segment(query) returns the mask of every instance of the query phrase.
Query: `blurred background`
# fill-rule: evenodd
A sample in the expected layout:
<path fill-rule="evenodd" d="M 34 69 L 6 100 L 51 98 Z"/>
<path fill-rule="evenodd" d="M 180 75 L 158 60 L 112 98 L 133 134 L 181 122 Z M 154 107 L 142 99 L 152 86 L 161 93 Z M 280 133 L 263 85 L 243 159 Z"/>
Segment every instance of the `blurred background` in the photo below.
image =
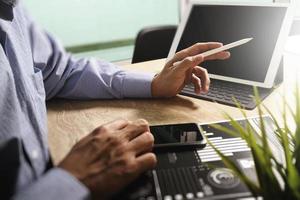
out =
<path fill-rule="evenodd" d="M 114 62 L 121 61 L 126 61 L 130 62 L 133 52 L 135 39 L 139 31 L 143 28 L 148 26 L 167 25 L 177 25 L 186 6 L 189 0 L 94 0 L 52 0 L 48 1 L 34 0 L 26 0 L 25 2 L 29 10 L 38 23 L 62 41 L 67 50 L 75 54 L 76 57 L 90 56 Z M 271 0 L 228 0 L 225 2 L 260 2 L 258 3 L 274 2 Z M 296 18 L 300 19 L 300 0 L 296 0 L 297 8 Z M 278 0 L 278 2 L 285 2 L 289 0 Z"/>

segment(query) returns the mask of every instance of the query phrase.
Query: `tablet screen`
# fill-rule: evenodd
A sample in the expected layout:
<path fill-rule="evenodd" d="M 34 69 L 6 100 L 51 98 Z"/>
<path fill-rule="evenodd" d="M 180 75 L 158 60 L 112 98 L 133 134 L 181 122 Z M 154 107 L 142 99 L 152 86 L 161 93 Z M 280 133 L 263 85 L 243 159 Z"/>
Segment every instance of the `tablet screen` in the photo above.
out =
<path fill-rule="evenodd" d="M 245 38 L 254 38 L 248 43 L 230 50 L 231 54 L 231 58 L 224 61 L 209 61 L 202 64 L 202 67 L 207 68 L 208 72 L 212 74 L 241 79 L 258 82 L 264 82 L 277 40 L 287 11 L 287 7 L 270 7 L 250 6 L 194 5 L 191 12 L 187 23 L 177 48 L 177 52 L 198 42 L 206 42 L 215 41 L 227 44 Z"/>

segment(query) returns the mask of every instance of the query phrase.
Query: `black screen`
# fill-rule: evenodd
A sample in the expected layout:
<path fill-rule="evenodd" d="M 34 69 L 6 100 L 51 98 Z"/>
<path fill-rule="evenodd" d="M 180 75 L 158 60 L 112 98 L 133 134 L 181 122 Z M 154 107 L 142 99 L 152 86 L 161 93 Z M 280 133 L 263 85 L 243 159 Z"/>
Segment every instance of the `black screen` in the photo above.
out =
<path fill-rule="evenodd" d="M 178 46 L 177 52 L 198 42 L 222 42 L 224 45 L 245 38 L 254 38 L 248 43 L 230 50 L 231 54 L 231 58 L 223 61 L 209 61 L 202 64 L 208 71 L 209 73 L 219 75 L 258 82 L 264 82 L 277 40 L 285 15 L 287 8 L 283 7 L 236 6 L 219 6 L 197 5 L 193 7 L 186 26 Z"/>
<path fill-rule="evenodd" d="M 202 134 L 201 134 L 197 124 L 196 124 L 190 123 L 192 124 L 183 124 L 171 125 L 151 126 L 150 129 L 151 132 L 154 136 L 155 140 L 155 144 L 160 144 L 181 143 L 192 143 L 201 142 L 203 139 Z"/>

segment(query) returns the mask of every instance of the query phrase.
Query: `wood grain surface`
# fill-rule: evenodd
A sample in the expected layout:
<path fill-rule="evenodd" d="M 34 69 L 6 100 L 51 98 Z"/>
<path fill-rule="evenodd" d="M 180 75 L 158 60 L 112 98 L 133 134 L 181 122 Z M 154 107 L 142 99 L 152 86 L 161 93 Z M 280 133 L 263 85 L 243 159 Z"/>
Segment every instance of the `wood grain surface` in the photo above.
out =
<path fill-rule="evenodd" d="M 238 118 L 242 117 L 241 112 L 236 108 L 193 98 L 178 95 L 177 97 L 166 99 L 135 99 L 113 100 L 81 101 L 62 100 L 58 99 L 47 102 L 48 112 L 48 118 L 49 140 L 50 150 L 55 163 L 58 163 L 68 152 L 73 145 L 81 138 L 89 133 L 95 128 L 103 124 L 114 120 L 120 118 L 131 120 L 135 120 L 141 118 L 148 120 L 151 125 L 158 124 L 178 123 L 189 122 L 198 122 L 196 123 L 224 120 L 224 112 L 228 113 L 234 117 Z M 123 66 L 125 70 L 145 71 L 158 73 L 164 65 L 165 59 L 131 65 Z M 292 89 L 285 90 L 286 86 L 284 84 L 269 96 L 264 102 L 266 105 L 276 113 L 278 113 L 282 104 L 282 100 L 281 95 Z M 252 111 L 246 111 L 248 116 L 254 116 L 258 114 L 256 109 Z M 288 78 L 287 82 L 290 87 L 296 78 Z"/>

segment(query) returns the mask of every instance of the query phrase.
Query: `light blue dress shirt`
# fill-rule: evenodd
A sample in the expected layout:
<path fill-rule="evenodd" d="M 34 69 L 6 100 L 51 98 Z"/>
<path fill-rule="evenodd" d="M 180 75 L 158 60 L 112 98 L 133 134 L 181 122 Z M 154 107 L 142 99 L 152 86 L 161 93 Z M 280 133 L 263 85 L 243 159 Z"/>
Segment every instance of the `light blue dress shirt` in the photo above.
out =
<path fill-rule="evenodd" d="M 91 198 L 88 189 L 69 173 L 59 168 L 49 165 L 50 160 L 47 137 L 47 117 L 45 100 L 57 97 L 72 99 L 101 99 L 151 97 L 151 82 L 153 78 L 153 74 L 127 72 L 122 70 L 110 63 L 93 59 L 76 59 L 64 51 L 63 46 L 50 35 L 38 27 L 30 17 L 20 2 L 13 10 L 12 20 L 6 20 L 0 18 L 0 136 L 0 185 L 3 184 L 12 189 L 0 194 L 9 196 L 13 199 L 73 199 L 71 200 Z M 19 140 L 17 154 L 3 154 L 14 138 Z M 3 172 L 13 172 L 15 179 Z M 4 180 L 10 180 L 3 183 Z"/>

